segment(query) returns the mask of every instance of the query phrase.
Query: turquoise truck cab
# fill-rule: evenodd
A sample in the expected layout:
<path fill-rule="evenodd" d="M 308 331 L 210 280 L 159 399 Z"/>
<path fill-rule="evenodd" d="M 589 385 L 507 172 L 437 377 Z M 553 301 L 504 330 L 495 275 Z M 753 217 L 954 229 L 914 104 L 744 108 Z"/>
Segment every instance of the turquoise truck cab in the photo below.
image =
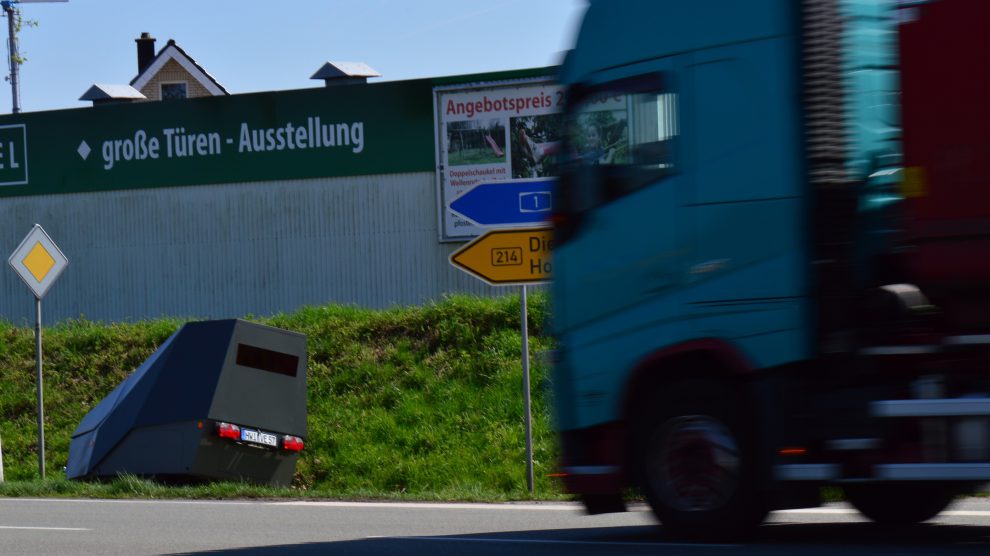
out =
<path fill-rule="evenodd" d="M 944 324 L 904 264 L 902 173 L 898 29 L 942 6 L 891 0 L 625 0 L 591 1 L 574 48 L 560 70 L 568 89 L 567 129 L 554 205 L 553 328 L 558 341 L 554 380 L 564 482 L 594 513 L 623 509 L 621 495 L 627 487 L 641 488 L 664 527 L 688 535 L 737 534 L 760 522 L 770 509 L 816 505 L 820 485 L 844 484 L 848 498 L 874 520 L 903 523 L 927 520 L 958 494 L 990 478 L 990 382 L 986 320 L 962 332 Z M 892 487 L 908 493 L 917 502 L 892 505 L 886 496 Z"/>

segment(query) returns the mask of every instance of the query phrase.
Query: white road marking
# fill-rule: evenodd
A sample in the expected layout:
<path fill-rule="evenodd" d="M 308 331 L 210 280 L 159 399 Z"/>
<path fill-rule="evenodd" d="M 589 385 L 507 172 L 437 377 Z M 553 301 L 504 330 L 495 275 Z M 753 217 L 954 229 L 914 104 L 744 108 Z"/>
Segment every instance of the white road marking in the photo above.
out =
<path fill-rule="evenodd" d="M 354 508 L 405 509 L 446 509 L 469 510 L 511 510 L 534 511 L 563 511 L 578 512 L 583 511 L 582 507 L 576 504 L 571 505 L 559 504 L 494 504 L 472 503 L 411 503 L 389 502 L 353 502 L 331 501 L 291 501 L 289 502 L 276 502 L 272 505 L 283 506 Z"/>
<path fill-rule="evenodd" d="M 392 502 L 385 501 L 368 502 L 302 500 L 279 501 L 265 500 L 242 500 L 228 501 L 224 500 L 148 499 L 13 498 L 0 498 L 0 503 L 67 503 L 90 504 L 163 504 L 186 505 L 260 505 L 267 506 L 300 507 L 399 509 L 443 509 L 470 510 L 583 512 L 583 507 L 577 503 L 468 503 Z M 771 515 L 856 515 L 859 511 L 848 507 L 820 507 L 774 511 Z M 942 517 L 990 517 L 990 510 L 947 510 L 938 515 Z M 649 512 L 649 507 L 640 503 L 629 507 L 632 512 Z"/>
<path fill-rule="evenodd" d="M 805 508 L 803 509 L 782 510 L 773 512 L 773 514 L 822 515 L 854 515 L 860 513 L 856 510 L 851 508 Z M 990 517 L 990 511 L 976 510 L 949 510 L 938 513 L 938 517 Z"/>
<path fill-rule="evenodd" d="M 430 541 L 459 542 L 492 543 L 527 544 L 574 545 L 625 547 L 695 547 L 736 548 L 742 546 L 737 544 L 678 543 L 670 542 L 619 542 L 597 541 L 581 541 L 546 539 L 512 539 L 465 537 L 401 536 L 368 536 L 367 539 L 388 540 L 407 540 Z"/>
<path fill-rule="evenodd" d="M 11 502 L 73 503 L 92 504 L 167 504 L 190 505 L 259 505 L 274 506 L 362 508 L 427 509 L 521 510 L 554 511 L 567 511 L 578 512 L 583 511 L 582 505 L 575 503 L 571 504 L 511 503 L 497 504 L 487 503 L 451 503 L 409 502 L 362 502 L 303 500 L 282 501 L 262 500 L 255 501 L 247 500 L 234 501 L 212 500 L 115 499 L 39 498 L 0 498 L 0 503 Z"/>
<path fill-rule="evenodd" d="M 49 503 L 70 503 L 93 504 L 177 504 L 200 505 L 252 505 L 269 503 L 266 501 L 233 501 L 211 500 L 180 500 L 172 499 L 168 500 L 160 499 L 101 499 L 67 498 L 0 498 L 0 503 L 13 502 L 17 502 L 30 503 L 34 502 Z"/>
<path fill-rule="evenodd" d="M 850 508 L 804 508 L 800 509 L 779 510 L 771 513 L 775 514 L 806 514 L 829 515 L 837 515 L 858 514 L 857 510 Z"/>
<path fill-rule="evenodd" d="M 29 530 L 52 531 L 90 531 L 93 529 L 83 528 L 53 527 L 25 526 L 0 526 L 0 530 Z"/>

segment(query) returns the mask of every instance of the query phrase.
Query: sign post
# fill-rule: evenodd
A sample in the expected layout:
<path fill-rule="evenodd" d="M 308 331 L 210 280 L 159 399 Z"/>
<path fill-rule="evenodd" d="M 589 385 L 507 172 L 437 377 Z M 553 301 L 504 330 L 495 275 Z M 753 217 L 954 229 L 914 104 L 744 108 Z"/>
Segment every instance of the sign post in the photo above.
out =
<path fill-rule="evenodd" d="M 450 255 L 451 264 L 492 285 L 520 285 L 522 358 L 526 445 L 526 463 L 527 487 L 531 494 L 534 490 L 530 372 L 529 359 L 527 285 L 544 283 L 550 279 L 551 270 L 550 255 L 552 247 L 552 234 L 549 228 L 530 228 L 526 229 L 494 230 L 487 232 Z"/>
<path fill-rule="evenodd" d="M 35 328 L 37 403 L 39 473 L 43 480 L 45 477 L 44 407 L 43 400 L 42 348 L 41 310 L 41 300 L 68 264 L 68 260 L 54 243 L 40 225 L 36 224 L 9 258 L 8 263 L 31 290 L 35 297 Z"/>
<path fill-rule="evenodd" d="M 530 493 L 534 493 L 533 449 L 532 434 L 531 399 L 528 336 L 528 320 L 527 287 L 524 283 L 521 287 L 521 326 L 522 358 L 525 423 L 527 487 Z"/>
<path fill-rule="evenodd" d="M 44 480 L 46 475 L 45 468 L 45 453 L 44 420 L 43 379 L 41 313 L 41 298 L 35 297 L 35 312 L 36 316 L 35 325 L 35 336 L 36 358 L 35 366 L 37 391 L 37 411 L 38 457 L 40 479 Z"/>

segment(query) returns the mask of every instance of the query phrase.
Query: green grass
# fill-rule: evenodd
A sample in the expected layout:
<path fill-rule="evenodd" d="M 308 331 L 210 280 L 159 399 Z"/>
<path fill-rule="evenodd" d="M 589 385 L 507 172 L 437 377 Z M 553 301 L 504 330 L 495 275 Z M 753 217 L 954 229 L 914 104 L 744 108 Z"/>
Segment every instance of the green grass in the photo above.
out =
<path fill-rule="evenodd" d="M 80 320 L 64 323 L 44 330 L 47 482 L 37 481 L 36 429 L 33 330 L 0 321 L 0 427 L 7 483 L 0 485 L 0 495 L 186 497 L 212 498 L 298 496 L 443 500 L 515 500 L 532 498 L 526 490 L 519 305 L 517 296 L 493 299 L 453 296 L 435 304 L 379 311 L 337 306 L 308 307 L 294 313 L 253 320 L 308 335 L 308 436 L 291 489 L 270 489 L 230 483 L 168 488 L 130 476 L 97 485 L 64 480 L 63 473 L 71 433 L 83 416 L 182 324 L 178 319 L 107 325 Z M 561 499 L 559 484 L 545 475 L 552 473 L 557 451 L 550 427 L 548 371 L 535 356 L 532 360 L 534 451 L 537 499 Z M 545 296 L 535 295 L 530 302 L 530 346 L 533 354 L 552 347 L 543 329 L 547 310 Z"/>
<path fill-rule="evenodd" d="M 499 156 L 494 153 L 491 148 L 485 148 L 465 149 L 448 154 L 448 165 L 452 166 L 478 164 L 501 163 L 505 161 L 505 155 Z"/>

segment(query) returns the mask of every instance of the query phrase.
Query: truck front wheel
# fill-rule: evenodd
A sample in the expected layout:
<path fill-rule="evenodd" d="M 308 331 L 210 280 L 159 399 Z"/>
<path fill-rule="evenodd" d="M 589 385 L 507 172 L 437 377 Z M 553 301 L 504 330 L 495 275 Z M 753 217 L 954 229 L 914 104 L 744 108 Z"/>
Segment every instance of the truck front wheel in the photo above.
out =
<path fill-rule="evenodd" d="M 844 489 L 847 498 L 852 505 L 869 519 L 881 525 L 892 527 L 903 527 L 923 522 L 934 517 L 950 504 L 959 490 L 953 484 L 892 483 L 871 483 L 847 485 Z"/>
<path fill-rule="evenodd" d="M 740 536 L 754 528 L 766 515 L 767 509 L 758 487 L 759 467 L 753 434 L 740 404 L 740 396 L 734 395 L 727 385 L 713 381 L 686 381 L 663 387 L 652 415 L 642 421 L 638 438 L 641 485 L 652 508 L 665 529 L 679 536 L 714 539 Z"/>

